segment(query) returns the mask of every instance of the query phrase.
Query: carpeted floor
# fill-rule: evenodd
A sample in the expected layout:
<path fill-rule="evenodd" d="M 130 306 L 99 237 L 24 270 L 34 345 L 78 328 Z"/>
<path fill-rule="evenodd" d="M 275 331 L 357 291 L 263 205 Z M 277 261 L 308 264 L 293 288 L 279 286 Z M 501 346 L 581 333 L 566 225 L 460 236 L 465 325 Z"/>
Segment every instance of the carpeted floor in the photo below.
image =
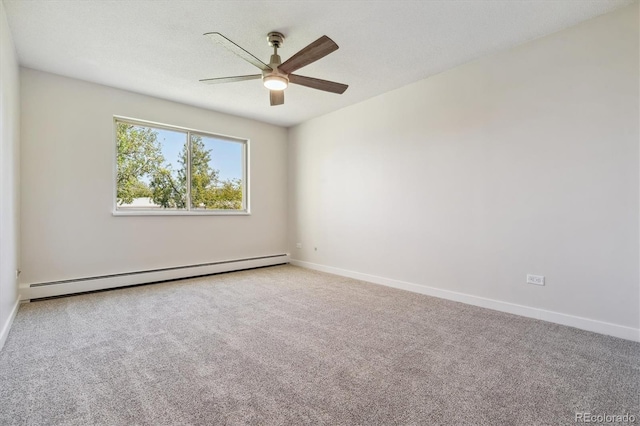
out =
<path fill-rule="evenodd" d="M 36 302 L 21 306 L 0 358 L 0 425 L 60 425 L 225 425 L 248 424 L 273 425 L 573 425 L 576 412 L 635 415 L 640 423 L 640 344 L 570 328 L 285 265 L 261 269 Z"/>

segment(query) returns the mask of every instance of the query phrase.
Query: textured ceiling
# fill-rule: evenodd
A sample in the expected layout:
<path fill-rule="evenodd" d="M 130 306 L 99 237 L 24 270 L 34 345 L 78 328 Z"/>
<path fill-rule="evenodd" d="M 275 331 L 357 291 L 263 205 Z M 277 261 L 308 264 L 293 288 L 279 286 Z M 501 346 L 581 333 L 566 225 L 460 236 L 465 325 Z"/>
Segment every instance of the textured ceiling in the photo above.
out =
<path fill-rule="evenodd" d="M 229 1 L 97 0 L 67 1 L 45 0 L 3 0 L 21 65 L 32 68 L 285 126 L 291 126 L 427 77 L 482 56 L 515 46 L 629 4 L 634 0 L 567 0 L 367 1 Z M 214 31 L 220 32 L 267 63 L 271 52 L 266 41 L 266 33 L 279 30 L 287 38 L 279 52 L 284 60 L 325 33 L 339 45 L 340 49 L 319 61 L 299 70 L 298 74 L 350 84 L 343 96 L 292 85 L 285 91 L 286 102 L 284 106 L 269 107 L 268 91 L 256 80 L 217 85 L 203 85 L 198 79 L 258 73 L 256 69 L 201 34 Z"/>

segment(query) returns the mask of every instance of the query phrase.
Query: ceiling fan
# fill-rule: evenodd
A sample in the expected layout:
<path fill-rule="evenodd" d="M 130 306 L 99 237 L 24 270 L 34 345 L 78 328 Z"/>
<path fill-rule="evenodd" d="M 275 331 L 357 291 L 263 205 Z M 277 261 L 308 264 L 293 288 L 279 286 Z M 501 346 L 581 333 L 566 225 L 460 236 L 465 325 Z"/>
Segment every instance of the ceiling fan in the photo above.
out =
<path fill-rule="evenodd" d="M 203 34 L 261 70 L 261 74 L 205 79 L 199 80 L 204 83 L 213 84 L 235 82 L 262 78 L 264 86 L 270 90 L 270 102 L 271 106 L 284 104 L 284 89 L 291 83 L 333 93 L 342 94 L 349 86 L 344 84 L 293 74 L 293 72 L 320 59 L 338 49 L 338 45 L 326 35 L 313 42 L 282 63 L 277 51 L 282 45 L 285 36 L 278 32 L 270 32 L 267 37 L 269 46 L 274 47 L 274 52 L 271 56 L 269 64 L 266 64 L 218 32 L 212 32 Z"/>

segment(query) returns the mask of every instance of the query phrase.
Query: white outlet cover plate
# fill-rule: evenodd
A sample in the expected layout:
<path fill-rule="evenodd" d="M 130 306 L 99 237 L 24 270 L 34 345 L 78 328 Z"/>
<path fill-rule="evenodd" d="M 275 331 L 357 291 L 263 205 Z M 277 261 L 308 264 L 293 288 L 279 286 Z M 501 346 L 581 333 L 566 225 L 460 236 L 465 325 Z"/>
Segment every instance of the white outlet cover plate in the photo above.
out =
<path fill-rule="evenodd" d="M 545 277 L 543 276 L 537 275 L 527 274 L 527 283 L 530 284 L 538 285 L 543 286 L 545 285 Z"/>

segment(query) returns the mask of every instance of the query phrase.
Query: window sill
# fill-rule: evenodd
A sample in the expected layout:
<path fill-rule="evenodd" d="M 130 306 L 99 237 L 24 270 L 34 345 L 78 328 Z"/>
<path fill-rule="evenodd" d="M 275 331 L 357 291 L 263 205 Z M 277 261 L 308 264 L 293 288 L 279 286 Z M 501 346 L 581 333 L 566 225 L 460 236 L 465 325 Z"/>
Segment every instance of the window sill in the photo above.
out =
<path fill-rule="evenodd" d="M 241 210 L 235 211 L 214 210 L 206 211 L 188 211 L 166 210 L 135 210 L 114 210 L 112 213 L 113 216 L 249 216 L 251 215 L 250 211 Z"/>

